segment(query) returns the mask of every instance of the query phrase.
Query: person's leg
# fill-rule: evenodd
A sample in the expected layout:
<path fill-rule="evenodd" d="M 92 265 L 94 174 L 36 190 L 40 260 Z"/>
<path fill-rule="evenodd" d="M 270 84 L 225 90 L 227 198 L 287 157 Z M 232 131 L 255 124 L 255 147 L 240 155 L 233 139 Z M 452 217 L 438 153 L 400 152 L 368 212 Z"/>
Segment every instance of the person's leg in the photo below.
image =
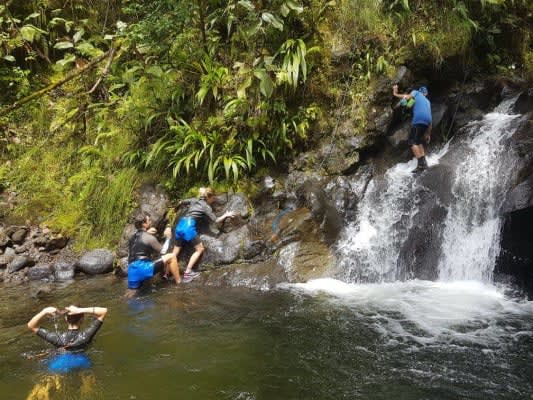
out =
<path fill-rule="evenodd" d="M 170 253 L 162 256 L 162 260 L 163 260 L 165 266 L 165 270 L 168 270 L 174 277 L 176 284 L 180 284 L 181 280 L 179 269 L 179 265 L 177 261 L 176 255 L 172 253 Z"/>
<path fill-rule="evenodd" d="M 200 242 L 194 246 L 195 251 L 191 257 L 186 268 L 185 274 L 186 273 L 187 274 L 191 273 L 193 267 L 197 262 L 200 258 L 205 250 L 205 247 L 202 245 L 204 244 Z"/>

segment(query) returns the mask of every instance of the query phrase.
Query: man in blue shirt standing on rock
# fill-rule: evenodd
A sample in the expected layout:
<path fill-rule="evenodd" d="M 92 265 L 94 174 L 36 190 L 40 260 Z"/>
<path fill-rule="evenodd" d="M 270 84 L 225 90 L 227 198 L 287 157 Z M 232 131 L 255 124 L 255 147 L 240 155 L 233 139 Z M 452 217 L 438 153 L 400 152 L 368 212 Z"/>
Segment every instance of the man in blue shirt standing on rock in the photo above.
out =
<path fill-rule="evenodd" d="M 412 172 L 417 173 L 425 170 L 428 166 L 425 156 L 425 152 L 423 143 L 429 143 L 431 134 L 432 123 L 431 104 L 427 98 L 428 90 L 424 85 L 417 90 L 413 90 L 410 94 L 404 94 L 398 93 L 398 85 L 393 85 L 393 95 L 401 99 L 408 104 L 414 100 L 412 126 L 408 138 L 408 143 L 414 155 L 417 159 L 418 163 L 416 169 Z"/>

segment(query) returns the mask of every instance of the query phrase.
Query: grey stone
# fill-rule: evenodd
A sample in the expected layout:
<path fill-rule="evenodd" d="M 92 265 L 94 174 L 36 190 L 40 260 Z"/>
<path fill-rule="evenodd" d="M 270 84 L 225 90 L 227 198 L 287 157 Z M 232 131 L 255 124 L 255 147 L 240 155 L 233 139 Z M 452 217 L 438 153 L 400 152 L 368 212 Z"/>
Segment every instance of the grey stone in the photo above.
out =
<path fill-rule="evenodd" d="M 70 262 L 64 261 L 56 261 L 54 265 L 54 276 L 55 280 L 60 281 L 67 281 L 73 279 L 75 275 L 75 264 Z"/>
<path fill-rule="evenodd" d="M 31 258 L 27 256 L 22 255 L 18 255 L 13 258 L 13 260 L 8 264 L 7 269 L 8 273 L 12 273 L 20 270 L 26 267 L 29 267 L 35 265 L 35 261 Z"/>
<path fill-rule="evenodd" d="M 512 212 L 524 209 L 529 207 L 533 207 L 533 173 L 527 179 L 518 185 L 508 193 L 505 201 L 503 207 L 503 212 L 506 213 Z"/>
<path fill-rule="evenodd" d="M 11 234 L 11 240 L 16 244 L 22 244 L 24 241 L 27 235 L 28 231 L 28 229 L 24 227 L 21 227 L 17 229 Z"/>
<path fill-rule="evenodd" d="M 83 272 L 90 275 L 101 274 L 106 273 L 112 271 L 113 267 L 114 256 L 112 252 L 106 249 L 95 249 L 84 254 L 81 258 L 78 263 L 78 268 Z"/>
<path fill-rule="evenodd" d="M 52 278 L 52 271 L 49 264 L 44 264 L 42 265 L 37 265 L 29 269 L 27 273 L 27 276 L 30 281 L 43 280 L 48 280 Z"/>

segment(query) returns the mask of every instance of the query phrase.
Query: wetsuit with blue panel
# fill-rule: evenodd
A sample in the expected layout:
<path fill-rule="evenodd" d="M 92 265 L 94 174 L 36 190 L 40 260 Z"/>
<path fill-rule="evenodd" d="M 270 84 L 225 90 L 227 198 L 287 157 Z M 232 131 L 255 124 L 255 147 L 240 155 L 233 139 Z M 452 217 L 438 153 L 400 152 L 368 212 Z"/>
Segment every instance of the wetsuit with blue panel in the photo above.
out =
<path fill-rule="evenodd" d="M 210 224 L 216 221 L 216 216 L 211 207 L 204 198 L 181 201 L 185 204 L 189 204 L 187 211 L 183 217 L 178 222 L 175 229 L 175 245 L 179 247 L 183 246 L 184 242 L 188 242 L 195 246 L 200 243 L 199 233 L 204 232 L 208 229 Z"/>
<path fill-rule="evenodd" d="M 83 330 L 77 329 L 70 329 L 64 332 L 52 332 L 40 327 L 36 334 L 43 339 L 57 348 L 64 351 L 55 355 L 47 362 L 50 372 L 63 373 L 78 369 L 86 369 L 91 367 L 91 362 L 85 353 L 80 351 L 85 349 L 90 343 L 102 325 L 102 321 L 98 319 L 94 319 L 87 328 Z"/>
<path fill-rule="evenodd" d="M 130 238 L 129 245 L 128 270 L 128 289 L 138 289 L 144 281 L 153 277 L 158 272 L 162 272 L 164 265 L 164 261 L 160 258 L 155 261 L 151 261 L 153 256 L 160 254 L 162 246 L 154 236 L 141 229 L 140 229 Z"/>

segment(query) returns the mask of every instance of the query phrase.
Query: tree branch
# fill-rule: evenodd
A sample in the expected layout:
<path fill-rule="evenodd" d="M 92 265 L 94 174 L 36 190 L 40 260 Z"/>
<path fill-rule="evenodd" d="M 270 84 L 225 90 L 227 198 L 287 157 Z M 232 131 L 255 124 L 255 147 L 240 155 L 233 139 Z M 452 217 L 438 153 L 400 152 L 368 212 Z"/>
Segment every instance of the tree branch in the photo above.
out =
<path fill-rule="evenodd" d="M 87 71 L 93 68 L 99 63 L 107 57 L 111 51 L 111 49 L 102 55 L 94 59 L 82 68 L 78 70 L 74 70 L 70 72 L 62 79 L 32 94 L 14 103 L 10 106 L 0 111 L 0 117 L 4 116 L 19 108 L 21 106 L 35 99 L 39 98 L 50 91 L 62 85 Z"/>
<path fill-rule="evenodd" d="M 116 49 L 115 47 L 112 47 L 109 52 L 109 58 L 100 77 L 93 86 L 87 93 L 92 94 L 97 88 L 102 81 L 107 75 L 109 71 Z"/>

